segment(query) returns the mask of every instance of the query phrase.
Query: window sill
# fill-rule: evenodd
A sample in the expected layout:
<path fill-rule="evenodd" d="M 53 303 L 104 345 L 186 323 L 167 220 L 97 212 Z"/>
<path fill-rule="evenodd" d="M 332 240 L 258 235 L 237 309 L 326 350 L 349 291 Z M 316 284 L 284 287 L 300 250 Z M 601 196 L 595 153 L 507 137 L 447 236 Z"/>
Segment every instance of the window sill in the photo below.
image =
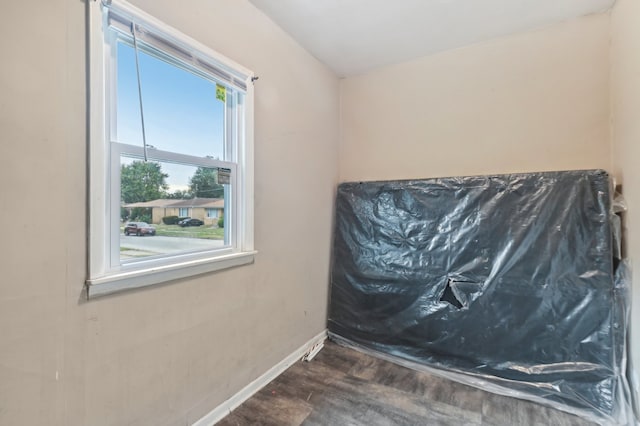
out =
<path fill-rule="evenodd" d="M 162 283 L 174 280 L 243 265 L 253 263 L 256 251 L 234 253 L 214 258 L 203 259 L 133 271 L 119 272 L 95 278 L 91 278 L 86 281 L 87 295 L 89 299 Z"/>

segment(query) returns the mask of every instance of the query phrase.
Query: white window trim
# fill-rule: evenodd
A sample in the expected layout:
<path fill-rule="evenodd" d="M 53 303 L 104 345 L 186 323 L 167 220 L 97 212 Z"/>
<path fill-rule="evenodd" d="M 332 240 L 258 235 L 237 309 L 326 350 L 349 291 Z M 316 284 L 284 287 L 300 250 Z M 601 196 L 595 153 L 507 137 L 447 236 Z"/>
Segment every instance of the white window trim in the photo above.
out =
<path fill-rule="evenodd" d="M 114 236 L 109 223 L 110 187 L 113 183 L 108 180 L 110 141 L 107 137 L 107 128 L 110 124 L 109 115 L 114 111 L 105 111 L 108 87 L 105 69 L 106 63 L 104 56 L 109 53 L 104 41 L 103 26 L 104 22 L 101 1 L 90 1 L 89 29 L 90 33 L 90 68 L 89 169 L 89 247 L 87 293 L 89 298 L 160 283 L 246 264 L 253 263 L 256 252 L 254 248 L 254 211 L 253 200 L 254 188 L 253 127 L 254 119 L 253 115 L 254 95 L 251 71 L 226 58 L 199 42 L 181 33 L 126 2 L 119 0 L 112 0 L 109 7 L 139 19 L 146 25 L 194 49 L 226 68 L 241 73 L 247 88 L 244 98 L 244 128 L 232 130 L 246 132 L 240 135 L 236 153 L 237 165 L 243 173 L 232 173 L 234 183 L 238 189 L 236 199 L 232 200 L 232 209 L 238 212 L 235 223 L 229 223 L 234 229 L 235 246 L 208 252 L 186 253 L 162 259 L 136 263 L 135 268 L 124 266 L 115 271 L 110 265 L 109 241 Z"/>

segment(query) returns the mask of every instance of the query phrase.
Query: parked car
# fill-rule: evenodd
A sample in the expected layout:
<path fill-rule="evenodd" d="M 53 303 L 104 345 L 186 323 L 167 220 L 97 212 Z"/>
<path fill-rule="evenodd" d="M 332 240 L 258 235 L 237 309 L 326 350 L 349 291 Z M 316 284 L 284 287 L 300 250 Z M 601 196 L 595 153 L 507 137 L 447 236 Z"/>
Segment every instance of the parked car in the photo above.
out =
<path fill-rule="evenodd" d="M 130 222 L 126 224 L 124 230 L 124 234 L 128 236 L 133 234 L 139 236 L 150 235 L 152 236 L 156 234 L 156 228 L 144 222 Z"/>
<path fill-rule="evenodd" d="M 184 222 L 191 219 L 191 217 L 179 217 L 178 220 L 177 224 L 180 225 L 184 224 L 182 223 Z"/>
<path fill-rule="evenodd" d="M 179 226 L 183 227 L 190 226 L 199 226 L 204 225 L 204 222 L 201 220 L 193 218 L 189 218 L 191 219 L 186 219 L 182 221 L 179 222 Z"/>

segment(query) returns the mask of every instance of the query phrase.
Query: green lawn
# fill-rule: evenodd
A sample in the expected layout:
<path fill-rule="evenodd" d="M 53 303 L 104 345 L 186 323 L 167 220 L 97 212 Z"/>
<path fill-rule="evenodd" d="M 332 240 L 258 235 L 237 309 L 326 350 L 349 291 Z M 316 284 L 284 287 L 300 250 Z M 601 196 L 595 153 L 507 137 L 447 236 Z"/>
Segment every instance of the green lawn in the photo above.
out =
<path fill-rule="evenodd" d="M 156 229 L 156 235 L 174 237 L 184 237 L 206 239 L 220 240 L 224 239 L 224 228 L 217 228 L 205 225 L 194 227 L 182 227 L 175 225 L 155 224 L 157 225 L 153 225 Z M 125 229 L 123 224 L 121 227 L 121 233 Z"/>
<path fill-rule="evenodd" d="M 194 227 L 181 227 L 177 225 L 170 225 L 160 224 L 155 226 L 157 235 L 166 236 L 185 237 L 205 239 L 213 239 L 215 240 L 224 239 L 224 229 L 205 225 Z"/>

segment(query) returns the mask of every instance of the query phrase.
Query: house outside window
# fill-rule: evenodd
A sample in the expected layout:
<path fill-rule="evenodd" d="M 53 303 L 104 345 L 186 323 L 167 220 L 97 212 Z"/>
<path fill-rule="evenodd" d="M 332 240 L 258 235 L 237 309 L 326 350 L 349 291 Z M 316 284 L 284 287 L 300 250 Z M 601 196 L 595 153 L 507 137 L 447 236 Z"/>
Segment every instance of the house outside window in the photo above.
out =
<path fill-rule="evenodd" d="M 206 217 L 209 218 L 218 218 L 218 214 L 219 210 L 218 209 L 210 208 L 206 208 Z"/>
<path fill-rule="evenodd" d="M 194 40 L 123 1 L 112 0 L 107 6 L 102 2 L 91 2 L 91 112 L 90 175 L 91 198 L 90 213 L 90 266 L 87 284 L 90 297 L 252 262 L 253 258 L 253 108 L 252 73 Z M 225 228 L 182 231 L 169 220 L 172 216 L 186 217 L 194 214 L 196 205 L 209 218 L 213 211 L 224 215 Z M 154 236 L 135 240 L 121 231 L 129 221 L 149 222 L 158 229 Z M 205 204 L 213 203 L 224 207 L 217 210 Z"/>

